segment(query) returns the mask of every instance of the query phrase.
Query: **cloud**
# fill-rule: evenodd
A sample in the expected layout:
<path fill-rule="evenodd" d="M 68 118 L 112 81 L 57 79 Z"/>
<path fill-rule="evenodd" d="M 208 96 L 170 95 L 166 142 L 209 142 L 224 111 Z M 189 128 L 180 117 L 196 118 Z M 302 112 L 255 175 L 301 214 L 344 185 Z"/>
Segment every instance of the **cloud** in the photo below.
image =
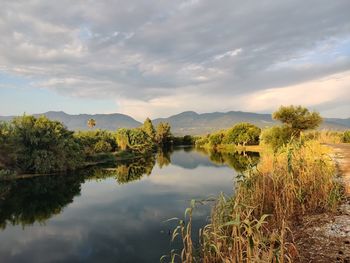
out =
<path fill-rule="evenodd" d="M 81 0 L 71 2 L 67 0 L 51 2 L 37 0 L 19 1 L 3 1 L 0 13 L 0 33 L 2 37 L 0 44 L 0 69 L 1 73 L 29 77 L 31 87 L 46 88 L 67 96 L 115 99 L 123 112 L 133 115 L 135 109 L 155 117 L 174 110 L 196 109 L 201 112 L 205 111 L 238 108 L 240 98 L 254 97 L 258 104 L 257 108 L 241 105 L 249 110 L 270 109 L 266 96 L 274 97 L 274 101 L 283 101 L 283 94 L 300 94 L 293 99 L 297 104 L 307 104 L 323 110 L 327 104 L 327 111 L 336 112 L 337 102 L 350 103 L 350 98 L 344 100 L 343 89 L 326 92 L 327 88 L 316 82 L 311 90 L 315 92 L 319 89 L 322 94 L 329 94 L 327 103 L 321 97 L 314 103 L 302 96 L 301 87 L 311 82 L 348 71 L 350 67 L 350 21 L 348 17 L 350 2 L 346 0 L 332 1 L 322 0 L 298 1 L 292 0 L 280 1 L 274 0 L 260 1 L 256 0 L 240 1 L 218 0 L 162 1 L 150 0 L 128 1 L 121 5 L 119 1 L 108 1 L 88 2 Z M 342 109 L 339 114 L 350 115 L 350 109 Z M 347 78 L 344 85 L 350 84 Z M 328 85 L 337 85 L 334 81 Z"/>

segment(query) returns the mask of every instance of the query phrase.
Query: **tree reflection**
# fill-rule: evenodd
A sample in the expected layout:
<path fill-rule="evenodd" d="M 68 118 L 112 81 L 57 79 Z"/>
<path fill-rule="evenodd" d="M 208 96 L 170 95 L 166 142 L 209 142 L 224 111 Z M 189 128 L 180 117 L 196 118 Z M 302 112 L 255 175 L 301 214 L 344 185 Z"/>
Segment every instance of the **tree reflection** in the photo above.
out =
<path fill-rule="evenodd" d="M 170 157 L 173 151 L 173 149 L 171 148 L 167 149 L 161 148 L 159 148 L 156 155 L 156 160 L 159 167 L 162 168 L 169 165 L 171 163 L 171 159 Z"/>
<path fill-rule="evenodd" d="M 73 201 L 74 196 L 80 194 L 81 188 L 81 184 L 84 180 L 82 176 L 75 175 L 73 176 L 65 175 L 63 176 L 50 176 L 40 177 L 22 180 L 10 181 L 4 181 L 0 182 L 0 228 L 5 229 L 7 224 L 27 226 L 25 225 L 31 225 L 36 222 L 44 222 L 55 214 L 59 214 L 65 206 Z"/>
<path fill-rule="evenodd" d="M 241 173 L 247 170 L 251 167 L 255 167 L 258 164 L 260 157 L 259 153 L 255 152 L 227 152 L 210 150 L 206 150 L 202 148 L 203 149 L 198 149 L 199 151 L 204 153 L 208 155 L 210 160 L 214 163 L 220 165 L 225 164 L 232 168 L 238 172 Z"/>
<path fill-rule="evenodd" d="M 141 158 L 129 163 L 122 163 L 118 164 L 115 170 L 115 172 L 116 178 L 119 184 L 122 184 L 141 179 L 143 175 L 150 175 L 152 171 L 155 164 L 155 160 L 154 156 L 150 156 L 146 158 Z"/>

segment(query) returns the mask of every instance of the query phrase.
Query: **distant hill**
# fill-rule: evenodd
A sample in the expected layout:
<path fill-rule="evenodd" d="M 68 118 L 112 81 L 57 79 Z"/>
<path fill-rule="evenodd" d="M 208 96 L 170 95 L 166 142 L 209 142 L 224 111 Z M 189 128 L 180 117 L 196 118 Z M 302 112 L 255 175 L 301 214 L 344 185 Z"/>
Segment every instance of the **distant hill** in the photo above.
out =
<path fill-rule="evenodd" d="M 159 118 L 152 121 L 156 125 L 161 121 L 170 123 L 173 133 L 177 135 L 183 135 L 187 134 L 194 135 L 201 135 L 222 129 L 231 127 L 235 124 L 241 122 L 248 122 L 256 125 L 262 128 L 279 124 L 272 119 L 270 114 L 262 114 L 236 111 L 232 111 L 224 113 L 220 112 L 206 113 L 201 114 L 191 111 L 187 111 L 176 115 L 171 116 L 167 118 Z M 57 120 L 64 123 L 71 130 L 88 130 L 87 123 L 88 119 L 92 118 L 96 120 L 96 128 L 100 129 L 115 130 L 122 127 L 129 128 L 133 128 L 142 125 L 142 123 L 137 121 L 131 117 L 127 115 L 115 113 L 116 114 L 98 114 L 92 115 L 86 114 L 72 115 L 61 112 L 50 111 L 42 114 L 35 114 L 35 116 L 44 115 L 53 120 Z M 346 119 L 334 118 L 326 118 L 320 129 L 328 129 L 341 130 L 350 129 L 350 118 Z M 10 121 L 14 116 L 0 116 L 0 120 Z"/>
<path fill-rule="evenodd" d="M 91 115 L 87 114 L 71 115 L 61 111 L 58 112 L 54 111 L 50 111 L 45 113 L 39 114 L 33 114 L 36 116 L 44 115 L 50 119 L 59 121 L 65 124 L 69 130 L 86 130 L 88 129 L 87 125 L 87 121 L 92 118 L 96 120 L 96 128 L 101 129 L 111 130 L 115 130 L 119 128 L 133 128 L 137 127 L 142 124 L 131 117 L 127 115 L 115 113 L 113 114 L 97 114 Z M 4 120 L 6 121 L 11 120 L 14 116 L 1 117 L 0 115 L 0 120 Z"/>

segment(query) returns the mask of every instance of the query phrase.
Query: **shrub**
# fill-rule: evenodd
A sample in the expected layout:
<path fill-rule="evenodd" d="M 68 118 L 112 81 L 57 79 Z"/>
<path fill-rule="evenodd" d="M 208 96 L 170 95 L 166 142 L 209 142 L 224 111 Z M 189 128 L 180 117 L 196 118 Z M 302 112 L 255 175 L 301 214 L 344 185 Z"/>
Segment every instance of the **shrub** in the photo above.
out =
<path fill-rule="evenodd" d="M 83 160 L 83 156 L 80 145 L 74 137 L 73 132 L 69 131 L 59 122 L 50 120 L 44 116 L 37 118 L 30 116 L 23 116 L 14 119 L 11 124 L 13 131 L 11 136 L 13 136 L 12 143 L 13 148 L 16 148 L 15 156 L 16 162 L 16 166 L 20 168 L 21 171 L 40 173 L 47 173 L 74 169 L 80 166 Z"/>
<path fill-rule="evenodd" d="M 212 147 L 216 147 L 216 146 L 221 144 L 223 140 L 224 136 L 225 135 L 221 132 L 217 132 L 219 133 L 214 133 L 209 136 L 209 142 Z"/>
<path fill-rule="evenodd" d="M 226 144 L 232 144 L 239 145 L 237 144 L 250 145 L 255 145 L 259 144 L 259 137 L 261 132 L 260 128 L 252 124 L 248 123 L 239 123 L 230 129 L 226 132 L 225 137 L 223 141 Z"/>
<path fill-rule="evenodd" d="M 342 141 L 345 143 L 350 143 L 350 130 L 348 130 L 344 132 L 342 137 Z"/>
<path fill-rule="evenodd" d="M 118 129 L 117 133 L 116 134 L 116 140 L 119 147 L 123 150 L 130 150 L 144 153 L 153 149 L 154 145 L 152 138 L 144 131 L 143 130 L 138 128 L 134 129 L 128 129 L 122 128 L 124 129 Z"/>
<path fill-rule="evenodd" d="M 270 145 L 274 150 L 276 150 L 282 146 L 288 143 L 293 137 L 293 133 L 291 129 L 289 127 L 285 126 L 275 126 L 264 130 L 261 134 L 261 139 L 262 143 Z"/>
<path fill-rule="evenodd" d="M 83 148 L 84 149 L 84 153 L 89 156 L 98 153 L 115 151 L 117 148 L 117 144 L 115 139 L 115 135 L 111 132 L 103 130 L 94 130 L 92 131 L 80 131 L 76 133 L 75 134 L 75 138 L 76 137 L 79 143 Z"/>

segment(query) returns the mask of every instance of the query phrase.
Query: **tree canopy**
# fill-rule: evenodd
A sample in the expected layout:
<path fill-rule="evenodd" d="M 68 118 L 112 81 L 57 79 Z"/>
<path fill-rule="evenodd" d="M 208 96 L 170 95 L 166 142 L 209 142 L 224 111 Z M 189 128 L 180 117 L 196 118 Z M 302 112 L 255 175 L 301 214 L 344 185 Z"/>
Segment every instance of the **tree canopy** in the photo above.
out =
<path fill-rule="evenodd" d="M 226 132 L 226 134 L 224 138 L 224 143 L 229 144 L 234 144 L 239 145 L 237 144 L 250 145 L 254 145 L 259 143 L 259 137 L 261 132 L 260 128 L 252 124 L 248 123 L 239 123 L 234 126 Z"/>
<path fill-rule="evenodd" d="M 38 118 L 23 115 L 25 116 L 15 118 L 9 125 L 8 129 L 10 132 L 7 137 L 12 150 L 13 158 L 12 163 L 21 171 L 27 172 L 46 173 L 74 169 L 81 165 L 82 157 L 82 152 L 80 146 L 75 139 L 72 132 L 66 129 L 62 123 L 50 120 L 44 116 Z"/>
<path fill-rule="evenodd" d="M 321 124 L 323 120 L 318 112 L 310 112 L 308 109 L 301 106 L 296 106 L 290 105 L 292 106 L 282 106 L 272 115 L 273 119 L 280 121 L 287 126 L 292 129 L 293 133 L 298 136 L 299 136 L 301 132 L 305 130 L 317 128 Z"/>
<path fill-rule="evenodd" d="M 150 136 L 153 140 L 155 138 L 156 132 L 152 122 L 148 117 L 144 122 L 143 126 L 142 127 L 143 131 L 147 133 L 149 137 Z"/>
<path fill-rule="evenodd" d="M 166 123 L 160 122 L 157 126 L 155 139 L 157 143 L 161 145 L 165 145 L 168 144 L 171 139 L 172 135 L 171 132 L 171 128 L 169 124 L 170 123 Z"/>

